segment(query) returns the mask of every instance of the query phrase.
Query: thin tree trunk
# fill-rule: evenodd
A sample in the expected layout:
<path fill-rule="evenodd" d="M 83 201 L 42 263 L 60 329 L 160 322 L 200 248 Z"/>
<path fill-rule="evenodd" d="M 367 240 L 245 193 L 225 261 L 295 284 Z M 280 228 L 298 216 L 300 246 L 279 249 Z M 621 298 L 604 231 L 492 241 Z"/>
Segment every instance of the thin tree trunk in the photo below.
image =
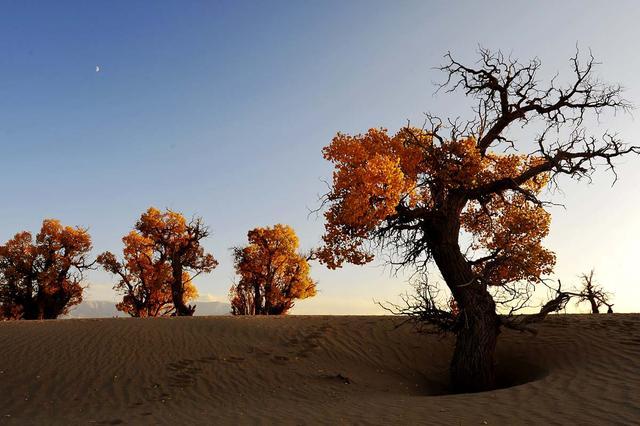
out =
<path fill-rule="evenodd" d="M 265 299 L 263 315 L 270 315 L 272 310 L 272 306 L 271 283 L 268 279 L 265 283 Z"/>
<path fill-rule="evenodd" d="M 254 310 L 253 314 L 258 315 L 262 314 L 262 303 L 261 290 L 260 286 L 258 282 L 254 283 Z"/>

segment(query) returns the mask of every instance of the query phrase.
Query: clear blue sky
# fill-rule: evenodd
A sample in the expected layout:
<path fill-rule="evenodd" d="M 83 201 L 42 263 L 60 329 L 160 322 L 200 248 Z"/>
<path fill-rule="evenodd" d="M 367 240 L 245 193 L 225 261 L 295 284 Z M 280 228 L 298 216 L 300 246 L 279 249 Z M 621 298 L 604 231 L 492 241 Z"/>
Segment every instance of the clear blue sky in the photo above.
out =
<path fill-rule="evenodd" d="M 89 227 L 96 251 L 121 251 L 120 238 L 129 231 L 140 213 L 151 205 L 204 217 L 214 234 L 205 244 L 221 262 L 220 268 L 197 282 L 202 298 L 225 300 L 233 275 L 229 247 L 244 243 L 247 229 L 282 222 L 295 227 L 306 249 L 320 241 L 322 219 L 308 216 L 332 171 L 319 152 L 337 131 L 358 132 L 380 126 L 396 129 L 410 120 L 421 121 L 423 111 L 463 117 L 470 112 L 459 98 L 434 93 L 433 83 L 441 77 L 431 68 L 442 63 L 442 55 L 450 49 L 462 60 L 472 62 L 478 45 L 510 52 L 523 59 L 540 56 L 548 72 L 565 71 L 576 44 L 591 49 L 603 64 L 598 71 L 605 79 L 622 83 L 634 104 L 640 102 L 640 57 L 638 53 L 640 12 L 636 2 L 556 1 L 552 2 L 304 1 L 277 2 L 205 1 L 73 1 L 41 2 L 4 0 L 0 17 L 0 240 L 4 241 L 21 229 L 36 231 L 44 217 L 60 218 L 64 223 Z M 557 275 L 570 283 L 578 273 L 595 266 L 600 281 L 615 292 L 617 309 L 640 311 L 640 277 L 636 267 L 640 237 L 640 160 L 628 159 L 619 167 L 621 181 L 612 189 L 610 176 L 598 175 L 593 185 L 568 183 L 553 199 L 567 206 L 556 210 L 548 244 L 558 255 Z M 377 313 L 371 299 L 390 300 L 407 288 L 403 279 L 376 265 L 332 271 L 314 264 L 313 274 L 320 284 L 317 298 L 299 303 L 294 313 Z M 114 298 L 109 274 L 91 272 L 88 299 Z M 631 143 L 640 133 L 638 121 L 627 115 L 607 122 Z"/>

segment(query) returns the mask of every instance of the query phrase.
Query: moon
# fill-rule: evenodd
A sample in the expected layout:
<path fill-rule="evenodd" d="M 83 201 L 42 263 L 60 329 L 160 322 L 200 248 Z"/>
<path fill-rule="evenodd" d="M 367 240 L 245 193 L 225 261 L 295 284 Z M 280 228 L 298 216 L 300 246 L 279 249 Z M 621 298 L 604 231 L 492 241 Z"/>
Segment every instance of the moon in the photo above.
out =
<path fill-rule="evenodd" d="M 100 72 L 100 66 L 96 65 L 95 70 L 96 73 Z"/>

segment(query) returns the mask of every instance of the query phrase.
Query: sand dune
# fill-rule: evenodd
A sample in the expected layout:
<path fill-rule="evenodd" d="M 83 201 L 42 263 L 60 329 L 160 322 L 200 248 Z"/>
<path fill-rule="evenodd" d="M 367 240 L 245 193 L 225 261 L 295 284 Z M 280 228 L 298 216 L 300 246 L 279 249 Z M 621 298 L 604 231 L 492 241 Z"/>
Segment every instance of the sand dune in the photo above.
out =
<path fill-rule="evenodd" d="M 452 339 L 417 335 L 407 325 L 396 329 L 399 319 L 390 317 L 285 317 L 255 318 L 79 319 L 39 322 L 0 322 L 0 423 L 5 424 L 274 424 L 444 424 L 449 425 L 512 424 L 640 424 L 640 315 L 617 314 L 593 316 L 568 315 L 552 317 L 540 327 L 539 336 L 504 331 L 499 343 L 498 365 L 503 381 L 519 385 L 486 393 L 447 395 L 447 366 L 452 347 Z"/>

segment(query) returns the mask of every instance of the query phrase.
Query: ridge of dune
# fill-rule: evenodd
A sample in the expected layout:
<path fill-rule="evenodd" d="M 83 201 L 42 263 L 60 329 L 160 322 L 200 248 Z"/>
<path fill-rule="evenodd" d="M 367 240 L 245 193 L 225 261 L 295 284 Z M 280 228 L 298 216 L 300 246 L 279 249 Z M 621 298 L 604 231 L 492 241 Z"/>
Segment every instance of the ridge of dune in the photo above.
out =
<path fill-rule="evenodd" d="M 215 317 L 136 319 L 128 318 L 0 322 L 0 424 L 184 424 L 257 423 L 312 424 L 322 423 L 395 424 L 638 424 L 640 417 L 640 314 L 614 314 L 610 315 L 555 315 L 540 325 L 538 336 L 508 331 L 501 333 L 496 364 L 504 382 L 515 386 L 477 394 L 447 394 L 447 369 L 454 339 L 432 335 L 418 335 L 398 317 L 306 316 L 270 317 Z"/>

